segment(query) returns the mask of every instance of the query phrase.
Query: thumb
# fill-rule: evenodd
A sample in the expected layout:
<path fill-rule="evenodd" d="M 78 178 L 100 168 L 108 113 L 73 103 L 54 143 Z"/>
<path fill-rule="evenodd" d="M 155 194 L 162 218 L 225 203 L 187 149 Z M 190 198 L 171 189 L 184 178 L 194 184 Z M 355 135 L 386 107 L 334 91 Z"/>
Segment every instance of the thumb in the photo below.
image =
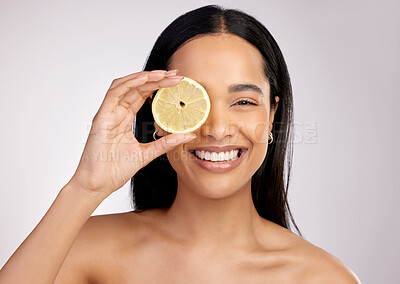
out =
<path fill-rule="evenodd" d="M 194 133 L 174 133 L 165 136 L 153 142 L 147 144 L 146 147 L 145 151 L 147 152 L 151 152 L 153 154 L 151 160 L 156 158 L 161 155 L 171 150 L 180 144 L 188 142 L 197 137 Z"/>

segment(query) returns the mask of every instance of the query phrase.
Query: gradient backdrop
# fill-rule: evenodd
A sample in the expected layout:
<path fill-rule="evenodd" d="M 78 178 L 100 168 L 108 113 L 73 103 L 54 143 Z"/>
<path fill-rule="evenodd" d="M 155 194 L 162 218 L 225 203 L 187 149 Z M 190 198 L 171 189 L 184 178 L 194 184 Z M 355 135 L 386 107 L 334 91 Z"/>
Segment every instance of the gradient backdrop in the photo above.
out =
<path fill-rule="evenodd" d="M 183 13 L 206 4 L 218 3 L 230 8 L 238 8 L 254 16 L 268 28 L 278 42 L 286 59 L 293 84 L 296 139 L 294 149 L 294 162 L 289 197 L 295 219 L 307 240 L 335 255 L 354 270 L 363 283 L 398 283 L 398 263 L 400 231 L 399 218 L 400 188 L 395 176 L 399 168 L 398 128 L 400 66 L 400 5 L 398 1 L 287 1 L 126 1 L 38 1 L 2 1 L 0 3 L 0 119 L 1 123 L 0 158 L 1 167 L 0 192 L 0 265 L 1 267 L 41 219 L 62 187 L 69 181 L 76 169 L 90 128 L 91 120 L 97 111 L 112 80 L 141 70 L 157 37 L 170 22 Z M 105 214 L 132 210 L 129 199 L 129 183 L 101 204 L 94 214 Z"/>

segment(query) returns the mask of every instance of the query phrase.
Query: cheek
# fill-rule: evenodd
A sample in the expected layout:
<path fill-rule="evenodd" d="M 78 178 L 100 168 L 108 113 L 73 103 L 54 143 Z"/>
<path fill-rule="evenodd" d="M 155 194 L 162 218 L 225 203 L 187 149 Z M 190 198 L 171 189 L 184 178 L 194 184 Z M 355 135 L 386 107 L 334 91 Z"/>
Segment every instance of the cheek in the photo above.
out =
<path fill-rule="evenodd" d="M 172 150 L 166 153 L 169 161 L 170 163 L 174 168 L 179 165 L 182 158 L 182 153 L 178 150 Z"/>
<path fill-rule="evenodd" d="M 253 129 L 254 137 L 254 141 L 258 143 L 265 143 L 268 139 L 268 134 L 269 136 L 268 129 L 268 122 L 262 122 L 264 123 L 259 123 L 255 125 Z"/>
<path fill-rule="evenodd" d="M 268 131 L 269 127 L 268 128 L 269 122 L 267 112 L 262 112 L 258 114 L 254 114 L 250 117 L 244 120 L 243 124 L 243 128 L 245 131 L 245 135 L 254 143 L 264 143 L 268 141 L 269 135 Z"/>
<path fill-rule="evenodd" d="M 178 146 L 178 147 L 166 153 L 168 160 L 172 167 L 176 172 L 180 172 L 185 171 L 185 163 L 182 161 L 186 161 L 191 158 L 190 154 L 182 149 L 182 147 Z"/>

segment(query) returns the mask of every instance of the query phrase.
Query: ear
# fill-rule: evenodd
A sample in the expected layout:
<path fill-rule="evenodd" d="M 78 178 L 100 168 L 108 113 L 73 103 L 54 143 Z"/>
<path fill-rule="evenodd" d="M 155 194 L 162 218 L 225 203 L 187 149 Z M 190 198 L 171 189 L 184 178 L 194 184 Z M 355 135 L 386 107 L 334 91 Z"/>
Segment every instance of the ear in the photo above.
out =
<path fill-rule="evenodd" d="M 154 126 L 156 133 L 157 136 L 161 136 L 161 129 L 158 124 L 154 121 Z"/>
<path fill-rule="evenodd" d="M 274 108 L 271 108 L 271 110 L 269 120 L 269 134 L 272 130 L 272 127 L 275 116 L 275 114 L 278 108 L 279 102 L 279 97 L 277 96 L 275 96 L 275 100 L 276 104 Z"/>
<path fill-rule="evenodd" d="M 151 107 L 153 99 L 153 98 L 155 95 L 157 91 L 154 91 L 147 99 L 147 100 Z"/>
<path fill-rule="evenodd" d="M 161 128 L 155 121 L 154 123 L 154 127 L 156 131 L 156 135 L 159 137 L 167 135 L 168 133 Z"/>

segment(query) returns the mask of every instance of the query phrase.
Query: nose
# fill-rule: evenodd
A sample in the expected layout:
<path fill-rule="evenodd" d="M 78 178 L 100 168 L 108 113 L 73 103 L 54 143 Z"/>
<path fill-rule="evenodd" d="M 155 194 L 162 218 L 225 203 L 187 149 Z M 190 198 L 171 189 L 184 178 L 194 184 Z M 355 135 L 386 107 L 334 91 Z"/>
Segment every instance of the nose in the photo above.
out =
<path fill-rule="evenodd" d="M 200 129 L 201 136 L 206 138 L 210 142 L 214 142 L 216 141 L 221 142 L 225 140 L 229 140 L 233 135 L 234 130 L 231 124 L 230 116 L 228 111 L 221 104 L 215 103 L 210 105 L 211 107 L 209 115 L 207 119 Z"/>

